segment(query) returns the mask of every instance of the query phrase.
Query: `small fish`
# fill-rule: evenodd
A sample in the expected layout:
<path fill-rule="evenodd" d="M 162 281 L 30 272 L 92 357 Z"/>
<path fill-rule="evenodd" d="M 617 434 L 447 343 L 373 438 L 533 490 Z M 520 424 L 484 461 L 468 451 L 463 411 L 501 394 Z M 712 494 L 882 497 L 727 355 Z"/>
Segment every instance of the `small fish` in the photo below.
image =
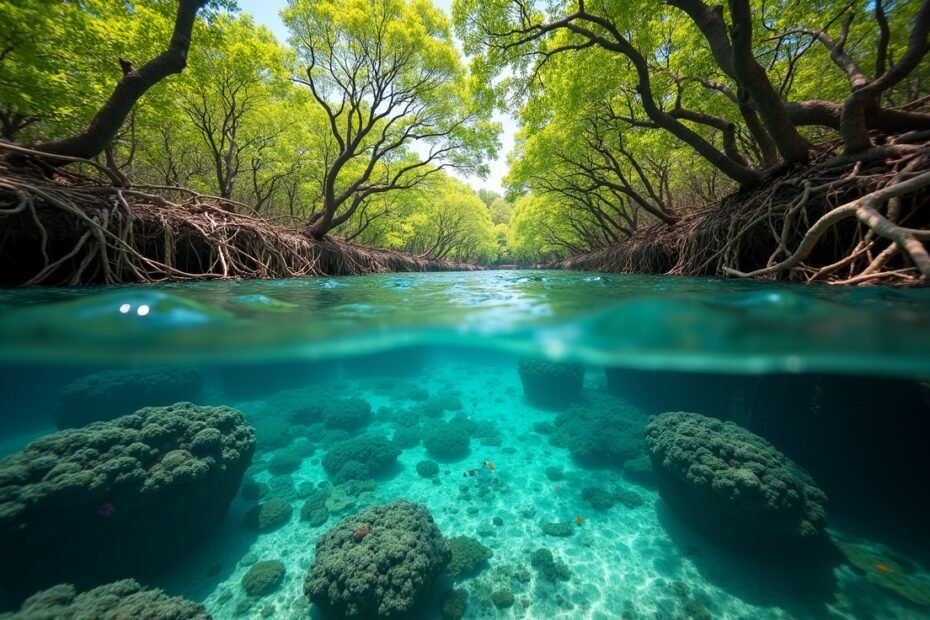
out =
<path fill-rule="evenodd" d="M 468 469 L 470 470 L 466 470 L 463 474 L 463 477 L 473 477 L 477 475 L 477 469 Z"/>
<path fill-rule="evenodd" d="M 561 485 L 555 485 L 554 484 L 553 489 L 555 492 L 559 492 L 561 487 L 559 486 Z"/>
<path fill-rule="evenodd" d="M 111 516 L 115 510 L 114 506 L 111 502 L 107 502 L 98 507 L 97 511 L 97 515 L 102 517 L 107 518 Z"/>
<path fill-rule="evenodd" d="M 896 571 L 892 567 L 882 564 L 876 563 L 872 566 L 877 570 L 884 573 L 893 573 Z"/>
<path fill-rule="evenodd" d="M 491 471 L 495 471 L 495 467 L 493 463 L 489 461 L 484 461 L 484 466 L 488 468 Z"/>
<path fill-rule="evenodd" d="M 579 516 L 579 517 L 576 518 L 576 524 L 580 526 L 581 525 L 583 524 L 585 520 L 584 518 Z"/>

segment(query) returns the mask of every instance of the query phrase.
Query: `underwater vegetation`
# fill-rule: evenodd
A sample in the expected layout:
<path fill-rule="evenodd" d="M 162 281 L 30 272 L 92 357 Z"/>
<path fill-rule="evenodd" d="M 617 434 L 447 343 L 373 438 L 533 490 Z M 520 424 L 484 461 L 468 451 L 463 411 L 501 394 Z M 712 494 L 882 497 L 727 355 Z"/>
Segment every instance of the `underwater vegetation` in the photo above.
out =
<path fill-rule="evenodd" d="M 576 461 L 585 465 L 621 468 L 627 460 L 633 459 L 643 454 L 643 428 L 647 418 L 643 413 L 619 399 L 604 394 L 595 394 L 588 397 L 585 402 L 572 404 L 554 419 L 550 441 L 554 446 L 567 448 Z"/>
<path fill-rule="evenodd" d="M 659 477 L 661 493 L 669 503 L 689 515 L 702 515 L 728 536 L 738 537 L 743 545 L 757 540 L 767 543 L 772 541 L 793 542 L 814 539 L 823 536 L 826 523 L 826 497 L 809 474 L 763 439 L 731 422 L 727 422 L 693 413 L 669 412 L 653 418 L 646 426 L 646 445 Z"/>
<path fill-rule="evenodd" d="M 73 585 L 65 584 L 57 585 L 30 596 L 16 612 L 0 614 L 0 620 L 112 620 L 136 618 L 146 620 L 210 620 L 211 617 L 203 606 L 180 597 L 167 595 L 161 590 L 143 587 L 133 579 L 127 579 L 97 587 L 86 592 L 78 593 Z"/>
<path fill-rule="evenodd" d="M 399 618 L 410 612 L 444 570 L 452 557 L 449 546 L 437 527 L 426 506 L 403 500 L 398 500 L 389 504 L 369 507 L 339 522 L 318 539 L 316 546 L 316 558 L 305 580 L 304 589 L 310 600 L 324 609 L 346 618 Z"/>
<path fill-rule="evenodd" d="M 6 557 L 17 557 L 18 561 L 1 563 L 0 570 L 4 584 L 30 590 L 64 581 L 86 587 L 119 577 L 147 575 L 155 568 L 174 561 L 217 525 L 228 507 L 253 456 L 256 437 L 240 412 L 228 407 L 200 407 L 186 402 L 164 407 L 149 407 L 114 420 L 52 433 L 32 442 L 23 450 L 0 461 L 0 547 Z"/>

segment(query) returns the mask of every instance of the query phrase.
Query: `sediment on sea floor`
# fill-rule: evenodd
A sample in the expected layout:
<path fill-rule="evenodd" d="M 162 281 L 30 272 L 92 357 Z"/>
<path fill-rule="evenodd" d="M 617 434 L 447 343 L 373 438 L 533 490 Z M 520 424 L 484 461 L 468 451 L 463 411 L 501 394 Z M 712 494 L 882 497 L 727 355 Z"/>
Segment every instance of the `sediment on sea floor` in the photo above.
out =
<path fill-rule="evenodd" d="M 0 166 L 0 222 L 3 226 L 0 260 L 5 266 L 0 285 L 76 285 L 230 278 L 276 278 L 354 275 L 371 273 L 475 270 L 474 264 L 429 259 L 394 250 L 359 245 L 333 237 L 314 239 L 296 226 L 275 222 L 257 215 L 233 211 L 230 203 L 181 188 L 120 187 L 99 183 L 58 170 L 53 178 Z M 236 205 L 236 211 L 248 211 L 247 205 Z"/>

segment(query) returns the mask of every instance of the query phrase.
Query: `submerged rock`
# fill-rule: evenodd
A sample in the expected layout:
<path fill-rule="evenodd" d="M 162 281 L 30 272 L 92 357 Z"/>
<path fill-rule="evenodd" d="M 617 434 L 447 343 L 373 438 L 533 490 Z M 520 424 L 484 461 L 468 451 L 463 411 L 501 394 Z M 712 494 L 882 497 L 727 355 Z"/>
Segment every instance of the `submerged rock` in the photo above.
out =
<path fill-rule="evenodd" d="M 326 453 L 322 460 L 322 465 L 334 484 L 340 483 L 352 480 L 366 480 L 382 474 L 395 464 L 400 451 L 393 443 L 383 436 L 363 436 L 354 439 L 350 439 L 337 443 Z"/>
<path fill-rule="evenodd" d="M 477 540 L 466 536 L 456 536 L 448 540 L 451 556 L 447 571 L 449 575 L 455 579 L 474 576 L 479 573 L 487 566 L 487 562 L 493 555 L 493 551 Z"/>
<path fill-rule="evenodd" d="M 255 437 L 241 413 L 228 407 L 200 407 L 185 402 L 166 407 L 146 408 L 112 421 L 95 423 L 83 428 L 56 432 L 36 440 L 20 452 L 0 461 L 0 553 L 17 561 L 0 563 L 2 587 L 30 591 L 63 581 L 87 587 L 128 576 L 143 578 L 180 558 L 218 524 L 236 492 L 254 453 Z"/>
<path fill-rule="evenodd" d="M 441 461 L 448 462 L 458 461 L 468 455 L 470 447 L 470 436 L 464 425 L 456 423 L 435 422 L 424 427 L 422 436 L 424 445 L 431 456 Z"/>
<path fill-rule="evenodd" d="M 60 584 L 30 596 L 16 612 L 0 614 L 1 620 L 83 620 L 87 619 L 114 620 L 120 618 L 135 618 L 145 620 L 165 619 L 176 620 L 210 620 L 211 617 L 203 606 L 181 597 L 172 597 L 157 589 L 144 588 L 134 580 L 128 579 L 104 585 L 79 594 L 72 584 Z"/>
<path fill-rule="evenodd" d="M 794 541 L 813 540 L 822 536 L 826 522 L 826 497 L 809 474 L 762 438 L 734 424 L 692 413 L 674 412 L 656 416 L 646 425 L 646 445 L 659 478 L 661 495 L 691 522 L 701 525 L 711 523 L 717 532 L 727 538 L 734 537 L 763 544 L 774 541 Z"/>
<path fill-rule="evenodd" d="M 329 613 L 348 618 L 404 618 L 423 597 L 449 563 L 451 554 L 449 547 L 425 506 L 404 500 L 398 500 L 389 504 L 373 506 L 341 521 L 317 540 L 315 561 L 305 580 L 304 590 L 311 601 Z"/>
<path fill-rule="evenodd" d="M 60 402 L 51 416 L 59 429 L 81 427 L 96 421 L 107 421 L 130 413 L 142 407 L 170 405 L 178 402 L 199 400 L 202 389 L 202 376 L 196 369 L 155 368 L 134 370 L 107 370 L 79 378 L 62 388 L 59 396 Z"/>
<path fill-rule="evenodd" d="M 255 564 L 246 572 L 241 581 L 243 588 L 249 596 L 259 597 L 268 595 L 277 589 L 283 581 L 285 570 L 284 564 L 279 560 L 267 560 Z"/>
<path fill-rule="evenodd" d="M 526 398 L 531 405 L 544 409 L 561 410 L 580 397 L 583 384 L 585 371 L 583 365 L 575 362 L 555 362 L 540 358 L 523 358 L 518 361 L 518 371 Z"/>
<path fill-rule="evenodd" d="M 557 447 L 567 448 L 575 461 L 588 466 L 621 468 L 626 461 L 642 455 L 644 450 L 642 431 L 646 419 L 642 412 L 621 400 L 608 396 L 595 395 L 582 402 L 573 404 L 557 416 L 554 423 L 555 431 L 550 437 L 550 442 Z"/>
<path fill-rule="evenodd" d="M 542 548 L 534 551 L 531 555 L 531 565 L 543 580 L 551 582 L 560 581 L 568 581 L 570 577 L 570 572 L 567 566 L 563 562 L 555 560 L 551 552 L 547 548 Z"/>

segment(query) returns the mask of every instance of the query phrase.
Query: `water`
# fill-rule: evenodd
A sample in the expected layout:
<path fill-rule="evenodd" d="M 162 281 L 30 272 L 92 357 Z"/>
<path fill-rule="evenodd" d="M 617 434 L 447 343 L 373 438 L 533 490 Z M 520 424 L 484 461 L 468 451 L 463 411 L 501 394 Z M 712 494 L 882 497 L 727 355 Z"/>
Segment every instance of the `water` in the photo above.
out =
<path fill-rule="evenodd" d="M 464 618 L 918 618 L 930 616 L 930 451 L 926 450 L 930 418 L 930 291 L 809 287 L 727 281 L 529 271 L 371 276 L 353 278 L 0 292 L 0 454 L 12 455 L 0 467 L 0 549 L 4 562 L 0 602 L 9 610 L 37 588 L 72 580 L 81 591 L 126 576 L 202 604 L 214 618 L 316 618 L 303 594 L 318 538 L 345 518 L 373 520 L 364 507 L 403 498 L 426 505 L 444 537 L 477 539 L 493 555 L 468 572 L 437 577 L 407 617 L 440 618 L 458 617 L 449 590 L 467 593 Z M 732 462 L 757 458 L 763 462 L 731 468 L 740 481 L 757 474 L 771 502 L 791 501 L 778 476 L 801 478 L 800 466 L 828 497 L 824 534 L 797 537 L 791 508 L 767 512 L 744 496 L 722 505 L 651 465 L 642 440 L 649 417 L 667 411 L 687 411 L 733 421 L 775 446 L 728 453 Z M 179 400 L 240 410 L 258 438 L 248 471 L 248 440 L 224 435 L 224 449 L 210 433 L 178 439 L 179 430 L 219 411 L 191 406 L 148 412 L 143 430 L 59 435 L 17 457 L 26 444 L 63 426 L 76 426 Z M 248 596 L 241 581 L 256 562 L 280 560 L 284 576 L 263 595 Z M 340 461 L 334 456 L 359 437 L 381 437 Z M 733 503 L 761 511 L 746 519 L 732 513 Z M 568 398 L 583 368 L 579 398 Z M 381 526 L 376 521 L 369 541 L 381 541 Z"/>

